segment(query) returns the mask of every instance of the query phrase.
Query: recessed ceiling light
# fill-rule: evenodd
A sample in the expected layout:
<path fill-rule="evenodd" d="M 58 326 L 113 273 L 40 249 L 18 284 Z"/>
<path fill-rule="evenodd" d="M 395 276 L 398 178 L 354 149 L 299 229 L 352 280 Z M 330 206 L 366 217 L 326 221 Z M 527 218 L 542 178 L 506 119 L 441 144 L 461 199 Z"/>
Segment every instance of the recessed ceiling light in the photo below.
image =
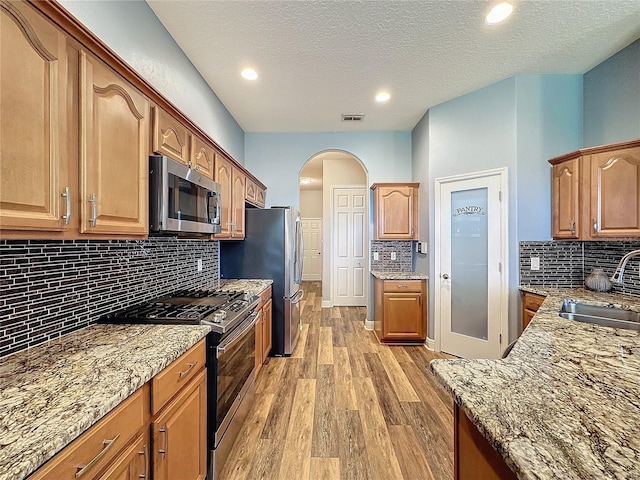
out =
<path fill-rule="evenodd" d="M 391 95 L 387 92 L 383 91 L 378 93 L 377 93 L 375 97 L 376 102 L 381 103 L 387 102 L 390 99 Z"/>
<path fill-rule="evenodd" d="M 485 22 L 490 25 L 498 24 L 503 21 L 510 16 L 513 10 L 513 6 L 507 2 L 503 2 L 493 7 L 490 11 L 485 18 Z"/>
<path fill-rule="evenodd" d="M 251 80 L 252 81 L 257 79 L 258 78 L 258 74 L 254 69 L 250 68 L 246 68 L 242 70 L 241 75 L 241 76 L 247 80 Z"/>
<path fill-rule="evenodd" d="M 308 177 L 301 177 L 300 180 L 300 184 L 310 184 L 312 183 L 312 179 Z"/>

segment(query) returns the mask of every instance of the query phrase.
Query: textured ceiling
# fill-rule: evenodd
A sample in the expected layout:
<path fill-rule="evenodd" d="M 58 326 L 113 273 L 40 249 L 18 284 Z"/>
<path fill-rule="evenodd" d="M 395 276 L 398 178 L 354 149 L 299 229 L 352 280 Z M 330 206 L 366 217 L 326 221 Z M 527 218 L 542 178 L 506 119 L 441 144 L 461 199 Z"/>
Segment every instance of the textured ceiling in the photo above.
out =
<path fill-rule="evenodd" d="M 514 13 L 503 25 L 487 26 L 482 19 L 494 2 L 468 0 L 386 1 L 224 1 L 147 0 L 152 9 L 243 129 L 248 132 L 316 131 L 411 130 L 429 107 L 517 74 L 582 74 L 640 37 L 640 1 L 636 0 L 514 0 Z M 252 83 L 240 78 L 239 71 L 246 66 L 253 66 L 260 74 L 259 81 Z M 356 124 L 340 122 L 341 113 L 364 113 L 364 122 Z M 372 99 L 379 89 L 387 89 L 393 96 L 387 104 L 376 104 Z"/>

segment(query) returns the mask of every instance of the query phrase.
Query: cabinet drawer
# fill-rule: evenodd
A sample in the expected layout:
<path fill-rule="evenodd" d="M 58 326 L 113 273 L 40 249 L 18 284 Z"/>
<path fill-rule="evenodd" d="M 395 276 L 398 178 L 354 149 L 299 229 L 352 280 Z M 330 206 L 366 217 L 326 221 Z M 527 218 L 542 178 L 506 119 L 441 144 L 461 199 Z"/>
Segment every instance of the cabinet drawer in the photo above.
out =
<path fill-rule="evenodd" d="M 152 391 L 151 400 L 152 414 L 155 414 L 161 410 L 165 404 L 203 368 L 205 364 L 205 356 L 206 352 L 205 341 L 204 338 L 152 379 Z"/>
<path fill-rule="evenodd" d="M 142 429 L 145 421 L 145 407 L 148 396 L 148 388 L 141 388 L 73 442 L 47 464 L 38 470 L 29 480 L 53 479 L 60 480 L 75 480 L 82 469 L 87 468 L 78 478 L 91 478 L 113 460 L 118 452 Z"/>
<path fill-rule="evenodd" d="M 524 291 L 523 298 L 523 304 L 524 308 L 535 312 L 539 309 L 541 305 L 544 301 L 545 297 L 538 295 L 525 292 Z"/>
<path fill-rule="evenodd" d="M 384 292 L 413 292 L 420 293 L 422 290 L 422 280 L 384 280 Z"/>
<path fill-rule="evenodd" d="M 260 303 L 259 308 L 261 308 L 272 297 L 272 287 L 270 286 L 262 292 L 260 294 Z"/>

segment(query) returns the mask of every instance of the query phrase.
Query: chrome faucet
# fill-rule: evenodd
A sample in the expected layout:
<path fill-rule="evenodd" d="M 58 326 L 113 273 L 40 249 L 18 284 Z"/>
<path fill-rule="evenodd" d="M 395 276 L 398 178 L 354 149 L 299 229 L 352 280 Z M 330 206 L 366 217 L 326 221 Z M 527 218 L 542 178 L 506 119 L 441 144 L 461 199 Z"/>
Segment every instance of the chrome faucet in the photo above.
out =
<path fill-rule="evenodd" d="M 627 263 L 632 257 L 640 256 L 640 248 L 639 250 L 635 250 L 628 253 L 623 256 L 620 261 L 612 277 L 610 278 L 611 282 L 620 285 L 624 282 L 623 281 L 624 271 Z"/>

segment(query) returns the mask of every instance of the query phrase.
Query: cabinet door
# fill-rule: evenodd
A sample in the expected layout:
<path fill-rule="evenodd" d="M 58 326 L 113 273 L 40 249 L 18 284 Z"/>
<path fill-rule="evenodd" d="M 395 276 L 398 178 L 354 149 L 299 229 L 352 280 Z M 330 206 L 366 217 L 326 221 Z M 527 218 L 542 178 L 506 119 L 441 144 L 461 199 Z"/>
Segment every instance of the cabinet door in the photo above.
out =
<path fill-rule="evenodd" d="M 105 473 L 99 477 L 99 480 L 138 480 L 142 478 L 149 479 L 149 453 L 149 443 L 147 438 L 148 433 L 142 435 L 122 453 L 120 457 L 113 461 Z"/>
<path fill-rule="evenodd" d="M 65 35 L 24 2 L 2 2 L 0 4 L 0 42 L 1 48 L 0 107 L 0 229 L 65 230 L 66 223 L 62 216 L 67 215 L 66 206 L 70 197 L 62 198 L 66 187 L 74 187 L 68 183 L 65 132 L 69 129 L 66 109 L 67 63 Z M 75 189 L 70 193 L 77 194 Z"/>
<path fill-rule="evenodd" d="M 215 161 L 215 181 L 220 184 L 221 212 L 221 232 L 215 235 L 216 238 L 231 238 L 232 226 L 232 166 L 231 162 L 216 154 Z"/>
<path fill-rule="evenodd" d="M 186 165 L 190 165 L 190 154 L 189 147 L 190 133 L 183 125 L 165 111 L 155 105 L 153 108 L 153 151 L 159 154 L 167 156 L 177 161 Z"/>
<path fill-rule="evenodd" d="M 591 206 L 592 238 L 615 237 L 640 237 L 640 146 L 611 153 L 607 152 L 591 155 Z"/>
<path fill-rule="evenodd" d="M 553 166 L 552 201 L 552 226 L 553 230 L 552 235 L 554 239 L 578 239 L 581 229 L 579 214 L 579 202 L 580 198 L 579 194 L 580 182 L 580 158 L 576 158 Z"/>
<path fill-rule="evenodd" d="M 417 237 L 417 191 L 414 187 L 406 186 L 391 186 L 389 187 L 379 187 L 376 191 L 376 228 L 377 239 L 400 239 L 411 240 Z"/>
<path fill-rule="evenodd" d="M 272 301 L 270 298 L 265 304 L 263 308 L 263 335 L 262 333 L 263 341 L 263 362 L 265 361 L 271 350 L 272 346 Z"/>
<path fill-rule="evenodd" d="M 192 135 L 192 144 L 191 165 L 194 169 L 208 178 L 213 179 L 214 175 L 214 158 L 215 154 L 213 148 L 198 137 Z"/>
<path fill-rule="evenodd" d="M 384 293 L 383 306 L 383 319 L 382 332 L 384 340 L 424 340 L 426 332 L 426 319 L 424 313 L 425 309 L 423 303 L 422 294 L 416 293 Z"/>
<path fill-rule="evenodd" d="M 152 461 L 153 465 L 154 480 L 203 480 L 206 475 L 206 371 L 203 371 L 189 383 L 152 423 L 153 447 Z"/>
<path fill-rule="evenodd" d="M 265 189 L 259 187 L 257 188 L 256 199 L 256 205 L 261 208 L 265 208 L 266 193 Z"/>
<path fill-rule="evenodd" d="M 263 353 L 263 332 L 264 328 L 263 324 L 264 318 L 264 313 L 262 309 L 257 310 L 259 315 L 256 321 L 255 330 L 256 337 L 255 342 L 255 376 L 256 378 L 261 369 L 264 362 Z"/>
<path fill-rule="evenodd" d="M 81 52 L 81 129 L 80 133 L 81 153 L 80 157 L 81 177 L 81 216 L 80 233 L 119 234 L 132 234 L 143 235 L 148 233 L 148 154 L 149 106 L 147 98 L 99 60 L 85 52 Z"/>
<path fill-rule="evenodd" d="M 246 193 L 245 200 L 253 204 L 256 204 L 257 198 L 257 185 L 251 179 L 247 178 L 246 181 Z"/>
<path fill-rule="evenodd" d="M 237 168 L 233 168 L 232 204 L 233 215 L 232 226 L 232 238 L 237 239 L 243 239 L 245 235 L 244 225 L 245 223 L 245 200 L 246 194 L 245 190 L 246 182 L 246 177 L 244 173 Z"/>

